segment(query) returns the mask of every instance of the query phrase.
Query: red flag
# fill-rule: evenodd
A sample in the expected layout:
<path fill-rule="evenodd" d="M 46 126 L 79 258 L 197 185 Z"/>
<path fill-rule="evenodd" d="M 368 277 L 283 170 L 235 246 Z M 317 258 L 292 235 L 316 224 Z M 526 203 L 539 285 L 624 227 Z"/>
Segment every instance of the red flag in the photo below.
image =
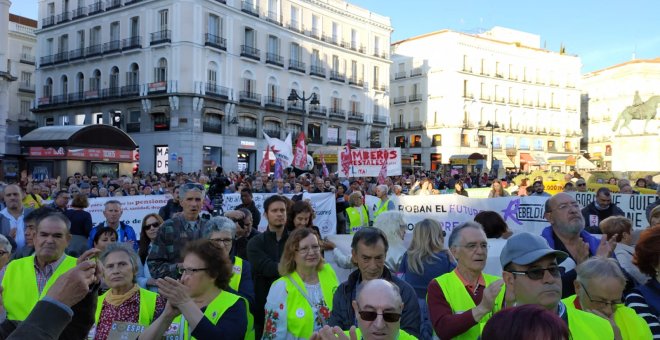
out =
<path fill-rule="evenodd" d="M 260 172 L 262 173 L 266 173 L 266 174 L 270 172 L 270 161 L 268 156 L 269 152 L 268 148 L 264 153 L 264 156 L 260 165 Z"/>
<path fill-rule="evenodd" d="M 387 167 L 388 153 L 385 153 L 385 159 L 380 170 L 378 178 L 378 184 L 385 184 L 387 176 Z"/>
<path fill-rule="evenodd" d="M 305 134 L 301 131 L 298 136 L 296 143 L 296 147 L 292 164 L 295 167 L 299 169 L 306 169 L 307 163 L 307 148 L 305 144 Z"/>
<path fill-rule="evenodd" d="M 349 172 L 352 165 L 352 158 L 350 146 L 350 140 L 347 140 L 347 143 L 345 149 L 341 154 L 342 168 L 342 170 L 345 175 L 345 177 L 350 177 L 350 176 Z"/>
<path fill-rule="evenodd" d="M 323 177 L 329 177 L 329 172 L 326 163 L 324 159 L 324 155 L 322 154 L 320 154 L 321 161 L 322 165 L 322 173 Z"/>

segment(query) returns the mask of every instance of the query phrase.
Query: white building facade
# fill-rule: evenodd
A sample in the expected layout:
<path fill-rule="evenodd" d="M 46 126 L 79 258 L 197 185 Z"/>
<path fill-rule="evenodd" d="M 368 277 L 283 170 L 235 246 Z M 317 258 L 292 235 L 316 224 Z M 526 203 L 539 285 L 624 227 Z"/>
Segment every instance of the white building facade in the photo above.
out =
<path fill-rule="evenodd" d="M 584 138 L 591 160 L 601 169 L 620 171 L 657 171 L 660 167 L 659 150 L 660 140 L 660 125 L 657 119 L 657 107 L 651 107 L 652 116 L 647 119 L 636 117 L 627 124 L 621 114 L 625 109 L 648 101 L 652 98 L 660 96 L 660 58 L 641 60 L 634 60 L 583 75 L 580 87 L 583 93 L 582 109 Z"/>
<path fill-rule="evenodd" d="M 305 131 L 310 152 L 324 145 L 342 145 L 348 140 L 361 146 L 387 144 L 389 59 L 388 50 L 392 30 L 389 19 L 342 1 L 328 0 L 261 0 L 257 1 L 221 0 L 41 0 L 39 8 L 39 61 L 36 112 L 40 126 L 70 124 L 112 124 L 128 132 L 139 146 L 139 166 L 143 171 L 195 171 L 221 165 L 227 170 L 256 170 L 267 146 L 262 133 L 283 139 L 291 132 L 294 140 L 300 131 Z M 292 90 L 308 101 L 287 101 Z M 312 105 L 311 94 L 315 93 L 320 105 Z"/>
<path fill-rule="evenodd" d="M 0 31 L 0 142 L 0 179 L 15 180 L 20 176 L 18 172 L 20 155 L 19 137 L 37 126 L 30 111 L 35 98 L 35 84 L 36 80 L 35 69 L 35 58 L 37 21 L 9 13 L 11 2 L 3 0 L 0 3 L 0 15 L 3 19 Z"/>
<path fill-rule="evenodd" d="M 478 35 L 443 30 L 392 43 L 391 98 L 390 114 L 393 125 L 390 135 L 390 144 L 403 147 L 404 159 L 426 169 L 465 172 L 488 172 L 493 164 L 493 174 L 499 170 L 500 174 L 506 169 L 532 170 L 537 168 L 563 171 L 574 165 L 575 157 L 579 153 L 580 127 L 580 92 L 575 86 L 579 79 L 581 63 L 578 57 L 541 49 L 538 35 L 497 27 Z"/>

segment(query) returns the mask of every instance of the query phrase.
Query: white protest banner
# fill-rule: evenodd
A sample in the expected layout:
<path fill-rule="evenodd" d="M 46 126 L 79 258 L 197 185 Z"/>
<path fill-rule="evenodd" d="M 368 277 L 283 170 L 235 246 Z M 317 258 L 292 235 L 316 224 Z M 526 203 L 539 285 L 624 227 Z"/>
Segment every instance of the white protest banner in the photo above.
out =
<path fill-rule="evenodd" d="M 401 165 L 401 148 L 377 148 L 359 149 L 351 149 L 352 163 L 349 172 L 349 177 L 378 177 L 381 169 L 384 162 L 387 162 L 387 176 L 399 176 L 402 174 Z M 342 159 L 341 154 L 345 149 L 339 149 L 337 157 L 338 165 L 338 169 L 342 169 Z"/>
<path fill-rule="evenodd" d="M 316 216 L 313 223 L 319 228 L 322 237 L 326 237 L 327 235 L 336 234 L 336 205 L 334 193 L 316 193 L 315 194 L 303 193 L 303 199 L 309 201 L 313 208 Z M 240 194 L 224 194 L 223 209 L 225 211 L 234 210 L 237 206 L 241 204 Z M 264 211 L 263 204 L 266 199 L 275 194 L 267 194 L 253 193 L 253 201 L 262 215 Z M 264 231 L 267 226 L 267 222 L 266 218 L 262 216 L 258 231 Z M 291 200 L 292 194 L 288 194 L 283 196 L 287 196 Z"/>
<path fill-rule="evenodd" d="M 621 194 L 611 193 L 612 204 L 614 204 L 624 212 L 626 217 L 632 221 L 633 230 L 645 229 L 649 226 L 649 222 L 646 216 L 646 208 L 655 201 L 657 196 L 647 194 L 641 195 Z M 595 200 L 596 193 L 592 192 L 575 192 L 570 194 L 575 196 L 576 201 L 580 204 L 581 209 L 585 207 Z"/>

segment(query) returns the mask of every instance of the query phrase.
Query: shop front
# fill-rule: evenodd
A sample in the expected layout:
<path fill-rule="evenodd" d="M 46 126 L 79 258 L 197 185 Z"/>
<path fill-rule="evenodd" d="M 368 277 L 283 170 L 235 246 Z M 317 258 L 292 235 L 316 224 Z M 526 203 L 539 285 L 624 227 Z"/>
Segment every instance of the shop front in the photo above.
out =
<path fill-rule="evenodd" d="M 552 156 L 548 158 L 548 162 L 550 167 L 550 170 L 554 172 L 567 172 L 574 169 L 576 165 L 576 160 L 575 156 L 571 155 L 562 155 L 560 156 Z"/>
<path fill-rule="evenodd" d="M 484 171 L 486 158 L 485 160 L 484 155 L 477 153 L 470 154 L 462 154 L 454 155 L 450 156 L 449 161 L 451 169 L 451 174 L 467 174 L 472 172 L 475 173 L 481 173 Z"/>

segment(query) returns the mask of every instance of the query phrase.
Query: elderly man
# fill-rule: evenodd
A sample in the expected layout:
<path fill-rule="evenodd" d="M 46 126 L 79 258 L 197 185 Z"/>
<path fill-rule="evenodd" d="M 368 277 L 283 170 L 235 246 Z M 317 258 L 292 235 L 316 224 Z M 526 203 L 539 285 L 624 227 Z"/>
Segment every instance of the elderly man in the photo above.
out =
<path fill-rule="evenodd" d="M 587 192 L 587 186 L 586 182 L 582 177 L 575 182 L 576 189 L 577 187 L 577 192 Z"/>
<path fill-rule="evenodd" d="M 626 284 L 626 279 L 616 260 L 609 258 L 592 257 L 577 267 L 577 278 L 574 282 L 576 294 L 561 301 L 570 309 L 577 309 L 590 312 L 608 320 L 613 328 L 616 339 L 630 340 L 643 339 L 652 339 L 652 333 L 646 321 L 636 314 L 634 310 L 624 305 L 621 300 L 624 288 Z"/>
<path fill-rule="evenodd" d="M 536 304 L 556 314 L 567 323 L 573 339 L 614 339 L 614 334 L 609 322 L 601 317 L 575 309 L 570 309 L 561 301 L 562 287 L 560 269 L 557 262 L 569 256 L 565 252 L 552 249 L 542 237 L 524 232 L 515 235 L 508 239 L 500 255 L 500 262 L 503 268 L 503 276 L 506 286 L 507 304 L 513 305 Z"/>
<path fill-rule="evenodd" d="M 69 201 L 71 197 L 67 190 L 61 190 L 56 193 L 53 202 L 48 206 L 56 210 L 61 213 L 65 213 L 67 209 Z"/>
<path fill-rule="evenodd" d="M 121 243 L 126 242 L 130 244 L 136 252 L 138 248 L 137 236 L 133 228 L 129 225 L 120 220 L 123 213 L 122 207 L 120 202 L 116 200 L 105 201 L 103 214 L 105 218 L 104 222 L 99 223 L 96 227 L 91 230 L 88 240 L 88 248 L 93 248 L 94 246 L 93 241 L 95 236 L 98 231 L 105 227 L 109 227 L 115 230 L 118 235 L 117 242 Z"/>
<path fill-rule="evenodd" d="M 353 263 L 357 264 L 358 270 L 351 273 L 346 281 L 340 284 L 334 294 L 332 313 L 328 325 L 333 326 L 339 326 L 342 330 L 347 330 L 356 325 L 356 312 L 352 306 L 352 302 L 358 286 L 361 282 L 377 279 L 384 279 L 398 286 L 404 304 L 401 316 L 401 328 L 408 333 L 416 337 L 420 335 L 420 309 L 415 291 L 409 284 L 392 274 L 385 266 L 385 260 L 387 256 L 388 242 L 385 235 L 381 230 L 370 227 L 365 227 L 356 232 L 351 243 Z"/>
<path fill-rule="evenodd" d="M 591 256 L 610 257 L 615 241 L 614 237 L 608 242 L 606 237 L 602 237 L 600 241 L 584 230 L 585 223 L 578 204 L 574 197 L 565 193 L 558 193 L 545 202 L 545 217 L 552 224 L 543 230 L 541 236 L 545 238 L 550 247 L 568 254 L 569 256 L 564 262 L 560 263 L 562 270 L 563 297 L 567 297 L 575 293 L 572 283 L 576 277 L 575 266 L 583 262 Z"/>
<path fill-rule="evenodd" d="M 585 230 L 593 234 L 601 234 L 602 232 L 599 226 L 603 220 L 611 216 L 625 216 L 624 212 L 612 202 L 611 193 L 609 189 L 605 187 L 602 187 L 597 190 L 595 198 L 590 204 L 583 208 L 581 212 L 585 221 Z"/>
<path fill-rule="evenodd" d="M 10 238 L 10 242 L 15 241 L 15 251 L 19 251 L 24 247 L 26 242 L 25 237 L 25 228 L 24 217 L 33 210 L 25 208 L 22 203 L 23 197 L 23 193 L 19 186 L 11 184 L 5 187 L 4 192 L 4 198 L 6 206 L 3 210 L 0 211 L 0 232 L 7 236 Z"/>
<path fill-rule="evenodd" d="M 400 328 L 400 321 L 404 305 L 397 285 L 382 279 L 375 279 L 363 283 L 358 287 L 356 299 L 352 301 L 352 306 L 357 317 L 357 328 L 353 325 L 349 331 L 344 331 L 337 327 L 326 326 L 317 333 L 312 336 L 311 340 L 356 340 L 360 339 L 371 340 L 395 340 L 418 339 Z"/>
<path fill-rule="evenodd" d="M 199 218 L 205 195 L 204 187 L 198 183 L 187 183 L 179 186 L 179 198 L 183 211 L 181 214 L 177 215 L 170 219 L 166 220 L 160 228 L 157 236 L 152 244 L 152 248 L 148 256 L 147 262 L 152 276 L 155 279 L 167 277 L 178 278 L 180 277 L 178 270 L 182 264 L 181 252 L 187 243 L 194 240 L 202 238 L 208 233 L 207 220 Z"/>
<path fill-rule="evenodd" d="M 457 267 L 452 271 L 437 278 L 429 283 L 427 297 L 430 319 L 434 330 L 437 336 L 442 339 L 475 339 L 479 337 L 481 330 L 492 314 L 501 308 L 504 295 L 503 282 L 500 278 L 482 272 L 485 266 L 488 255 L 488 245 L 486 236 L 481 226 L 477 223 L 467 222 L 455 228 L 449 238 L 449 246 L 452 253 L 458 262 Z"/>

